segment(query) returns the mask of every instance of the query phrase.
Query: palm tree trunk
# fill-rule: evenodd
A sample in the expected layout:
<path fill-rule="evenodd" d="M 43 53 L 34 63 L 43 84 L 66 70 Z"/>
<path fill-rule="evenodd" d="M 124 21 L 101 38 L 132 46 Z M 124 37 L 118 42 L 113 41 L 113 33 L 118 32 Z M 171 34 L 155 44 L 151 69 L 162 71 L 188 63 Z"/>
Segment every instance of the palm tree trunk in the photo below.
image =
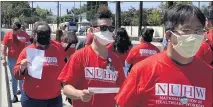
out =
<path fill-rule="evenodd" d="M 140 14 L 139 15 L 139 22 L 138 33 L 138 37 L 139 37 L 141 33 L 141 30 L 143 23 L 142 19 L 143 21 L 143 1 L 140 1 L 140 3 L 139 8 L 140 6 L 139 10 Z"/>
<path fill-rule="evenodd" d="M 117 1 L 116 4 L 116 28 L 120 28 L 121 26 L 121 19 L 120 14 L 121 14 L 120 1 Z"/>
<path fill-rule="evenodd" d="M 213 1 L 211 1 L 209 5 L 212 6 L 213 6 Z"/>
<path fill-rule="evenodd" d="M 173 1 L 168 1 L 168 8 L 169 8 L 173 5 Z"/>

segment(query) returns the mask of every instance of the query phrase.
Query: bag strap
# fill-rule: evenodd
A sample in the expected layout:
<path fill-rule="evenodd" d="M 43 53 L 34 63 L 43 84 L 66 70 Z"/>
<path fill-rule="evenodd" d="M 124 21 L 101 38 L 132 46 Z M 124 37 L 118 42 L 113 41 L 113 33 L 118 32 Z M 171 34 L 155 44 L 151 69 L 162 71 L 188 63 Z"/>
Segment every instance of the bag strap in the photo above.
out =
<path fill-rule="evenodd" d="M 65 52 L 69 49 L 72 44 L 73 43 L 69 43 L 65 49 Z"/>

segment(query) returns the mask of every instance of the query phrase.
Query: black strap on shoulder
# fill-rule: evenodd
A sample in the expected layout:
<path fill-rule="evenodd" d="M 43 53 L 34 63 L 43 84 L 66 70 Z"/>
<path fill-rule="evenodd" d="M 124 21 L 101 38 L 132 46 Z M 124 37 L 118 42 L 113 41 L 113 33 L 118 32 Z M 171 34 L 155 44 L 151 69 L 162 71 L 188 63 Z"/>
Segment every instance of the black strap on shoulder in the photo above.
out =
<path fill-rule="evenodd" d="M 72 44 L 73 43 L 69 43 L 65 49 L 65 52 L 69 49 Z"/>

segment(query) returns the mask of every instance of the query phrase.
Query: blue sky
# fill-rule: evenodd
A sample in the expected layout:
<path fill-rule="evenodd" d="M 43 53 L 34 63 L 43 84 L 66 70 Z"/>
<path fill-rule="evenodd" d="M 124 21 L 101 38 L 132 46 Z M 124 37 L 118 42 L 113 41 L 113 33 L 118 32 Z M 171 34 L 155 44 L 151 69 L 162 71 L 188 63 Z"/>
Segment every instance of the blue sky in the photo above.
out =
<path fill-rule="evenodd" d="M 51 9 L 54 15 L 57 15 L 57 2 L 33 2 L 33 7 L 40 6 L 38 7 L 46 9 L 50 10 Z M 131 6 L 137 9 L 139 8 L 139 2 L 122 2 L 121 5 L 121 11 L 123 11 L 127 10 L 131 8 Z M 74 2 L 72 1 L 68 2 L 59 2 L 61 5 L 61 14 L 62 16 L 66 14 L 66 9 L 70 9 L 74 7 Z M 144 8 L 153 8 L 158 7 L 161 2 L 157 2 L 151 1 L 150 2 L 146 1 L 143 4 Z M 109 2 L 108 1 L 109 7 L 109 8 L 114 14 L 115 12 L 115 3 Z M 78 1 L 76 2 L 75 3 L 75 7 L 78 8 L 80 7 L 80 2 Z M 205 5 L 203 4 L 208 5 L 208 2 L 200 2 L 200 6 Z M 198 6 L 198 2 L 193 2 L 193 5 Z M 86 4 L 86 2 L 81 2 L 81 5 Z M 31 6 L 31 1 L 30 4 Z"/>

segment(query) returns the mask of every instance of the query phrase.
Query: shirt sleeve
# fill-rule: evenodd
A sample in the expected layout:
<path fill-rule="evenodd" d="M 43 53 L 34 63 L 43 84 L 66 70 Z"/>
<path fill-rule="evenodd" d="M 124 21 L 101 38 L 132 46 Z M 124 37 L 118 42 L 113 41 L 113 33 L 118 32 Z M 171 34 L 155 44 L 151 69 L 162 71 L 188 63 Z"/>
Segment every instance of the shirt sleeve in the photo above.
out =
<path fill-rule="evenodd" d="M 128 55 L 125 61 L 129 64 L 133 64 L 134 59 L 136 52 L 135 54 L 135 50 L 131 49 L 131 50 Z"/>
<path fill-rule="evenodd" d="M 59 76 L 58 75 L 58 80 L 59 80 L 63 83 L 69 84 L 73 86 L 77 86 L 76 85 L 81 78 L 81 72 L 83 69 L 80 58 L 82 57 L 79 55 L 78 54 L 80 53 L 74 53 L 73 55 L 66 64 L 62 70 Z"/>
<path fill-rule="evenodd" d="M 136 107 L 138 105 L 139 101 L 139 95 L 137 91 L 138 89 L 137 90 L 138 84 L 138 80 L 136 72 L 136 70 L 131 70 L 130 74 L 129 75 L 123 84 L 123 85 L 120 89 L 118 94 L 116 95 L 115 99 L 117 104 L 121 107 Z"/>
<path fill-rule="evenodd" d="M 8 43 L 9 39 L 9 33 L 6 33 L 4 36 L 2 43 L 4 45 L 8 45 L 9 41 Z"/>
<path fill-rule="evenodd" d="M 25 59 L 26 59 L 26 48 L 22 50 L 22 51 L 19 55 L 18 59 L 15 66 L 13 70 L 14 75 L 17 80 L 22 80 L 23 79 L 25 75 L 23 74 L 21 74 L 20 69 L 20 65 L 22 60 Z"/>

